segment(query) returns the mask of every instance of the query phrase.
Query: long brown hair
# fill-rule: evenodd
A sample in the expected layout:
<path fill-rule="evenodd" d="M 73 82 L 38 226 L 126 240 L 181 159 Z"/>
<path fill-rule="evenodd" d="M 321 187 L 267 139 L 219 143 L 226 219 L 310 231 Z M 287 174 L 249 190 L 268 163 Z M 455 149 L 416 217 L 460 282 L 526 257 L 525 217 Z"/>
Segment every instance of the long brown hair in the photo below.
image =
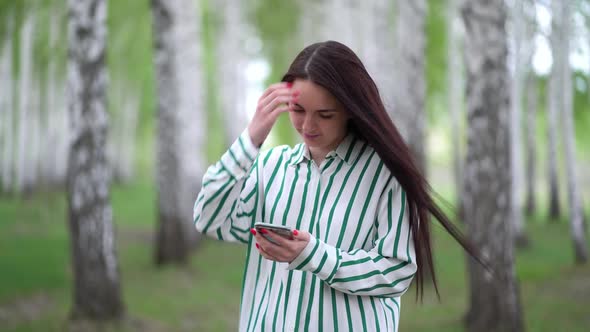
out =
<path fill-rule="evenodd" d="M 422 297 L 425 273 L 425 269 L 429 270 L 437 295 L 439 295 L 433 263 L 430 227 L 430 215 L 434 216 L 446 230 L 468 253 L 485 266 L 477 251 L 454 225 L 433 199 L 435 194 L 417 165 L 409 148 L 404 141 L 395 125 L 387 113 L 375 83 L 368 73 L 361 61 L 351 49 L 340 43 L 333 41 L 311 44 L 299 53 L 282 79 L 285 82 L 292 82 L 297 78 L 309 80 L 327 89 L 336 99 L 340 101 L 350 115 L 349 129 L 372 146 L 407 194 L 410 229 L 412 231 L 417 259 L 417 269 L 416 273 L 417 291 L 416 295 Z"/>

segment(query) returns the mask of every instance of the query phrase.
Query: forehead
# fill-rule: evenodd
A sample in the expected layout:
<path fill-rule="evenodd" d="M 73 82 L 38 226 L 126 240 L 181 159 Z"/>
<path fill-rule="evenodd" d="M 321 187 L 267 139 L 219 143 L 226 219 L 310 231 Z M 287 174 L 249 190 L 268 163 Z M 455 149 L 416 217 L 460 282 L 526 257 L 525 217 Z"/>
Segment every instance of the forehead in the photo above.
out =
<path fill-rule="evenodd" d="M 299 104 L 306 108 L 315 109 L 340 109 L 340 104 L 337 100 L 327 89 L 308 80 L 296 79 L 293 83 L 293 90 L 300 92 L 298 100 Z"/>

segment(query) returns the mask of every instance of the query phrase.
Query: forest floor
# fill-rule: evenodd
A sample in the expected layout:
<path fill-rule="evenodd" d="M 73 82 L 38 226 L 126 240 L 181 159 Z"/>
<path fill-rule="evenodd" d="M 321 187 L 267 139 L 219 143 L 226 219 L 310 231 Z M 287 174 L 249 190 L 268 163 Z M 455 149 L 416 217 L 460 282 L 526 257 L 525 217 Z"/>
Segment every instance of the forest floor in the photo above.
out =
<path fill-rule="evenodd" d="M 152 184 L 139 183 L 113 189 L 112 198 L 117 234 L 117 243 L 124 301 L 126 305 L 126 318 L 122 321 L 97 327 L 85 322 L 70 323 L 68 317 L 72 300 L 72 283 L 65 199 L 63 194 L 42 193 L 28 199 L 0 198 L 0 331 L 235 331 L 237 326 L 244 255 L 243 246 L 204 240 L 192 256 L 189 266 L 157 268 L 152 263 L 153 245 L 153 232 L 155 228 L 155 192 Z M 565 218 L 556 223 L 549 223 L 541 216 L 528 218 L 527 228 L 530 244 L 529 248 L 519 250 L 517 256 L 517 273 L 520 284 L 525 324 L 528 331 L 586 331 L 590 325 L 590 263 L 583 266 L 573 264 L 573 251 L 568 225 Z M 410 289 L 403 299 L 400 331 L 462 331 L 462 318 L 467 308 L 468 286 L 465 269 L 465 257 L 458 246 L 439 227 L 435 227 L 435 255 L 441 300 L 437 299 L 433 288 L 428 285 L 422 303 L 415 301 L 415 289 Z"/>

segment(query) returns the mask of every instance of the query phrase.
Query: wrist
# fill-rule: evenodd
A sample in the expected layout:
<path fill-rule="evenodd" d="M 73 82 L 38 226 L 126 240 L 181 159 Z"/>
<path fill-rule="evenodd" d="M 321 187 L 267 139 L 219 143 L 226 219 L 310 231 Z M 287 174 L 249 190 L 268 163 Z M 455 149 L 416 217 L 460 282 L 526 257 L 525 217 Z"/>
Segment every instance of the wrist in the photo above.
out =
<path fill-rule="evenodd" d="M 261 140 L 254 135 L 252 134 L 252 130 L 249 126 L 248 128 L 248 133 L 250 137 L 250 139 L 254 146 L 255 146 L 258 148 L 260 148 L 262 145 L 264 141 L 265 140 Z"/>

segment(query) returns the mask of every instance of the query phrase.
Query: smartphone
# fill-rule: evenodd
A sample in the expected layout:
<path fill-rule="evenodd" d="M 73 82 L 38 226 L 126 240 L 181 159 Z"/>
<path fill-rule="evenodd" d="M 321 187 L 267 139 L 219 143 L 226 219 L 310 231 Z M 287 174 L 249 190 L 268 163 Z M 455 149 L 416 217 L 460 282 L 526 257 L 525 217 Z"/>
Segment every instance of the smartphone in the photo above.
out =
<path fill-rule="evenodd" d="M 259 230 L 262 228 L 269 230 L 273 232 L 278 235 L 291 240 L 293 239 L 293 231 L 290 227 L 279 225 L 269 223 L 257 222 L 254 226 L 259 233 L 266 239 L 275 244 L 277 244 L 268 234 L 264 234 Z"/>

